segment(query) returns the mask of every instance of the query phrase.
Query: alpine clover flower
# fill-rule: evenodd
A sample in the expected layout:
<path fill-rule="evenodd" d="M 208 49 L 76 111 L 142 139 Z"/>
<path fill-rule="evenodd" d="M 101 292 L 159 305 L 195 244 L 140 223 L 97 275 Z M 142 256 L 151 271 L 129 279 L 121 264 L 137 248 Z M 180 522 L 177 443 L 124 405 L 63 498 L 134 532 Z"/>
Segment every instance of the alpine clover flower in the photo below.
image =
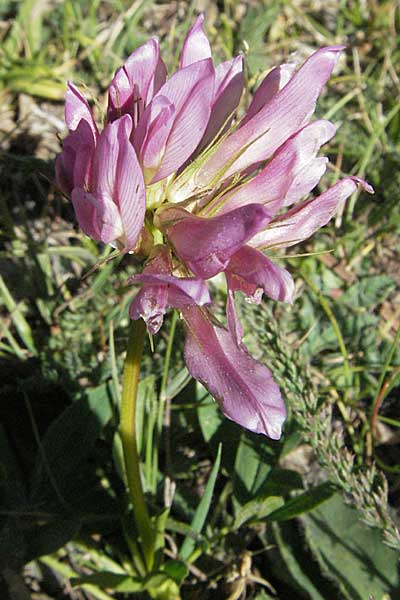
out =
<path fill-rule="evenodd" d="M 374 192 L 368 184 L 355 177 L 346 177 L 317 197 L 307 197 L 327 169 L 327 158 L 317 157 L 320 147 L 335 135 L 335 126 L 327 120 L 311 121 L 319 94 L 330 76 L 343 46 L 324 47 L 313 54 L 298 69 L 292 62 L 272 69 L 258 88 L 244 118 L 235 120 L 234 114 L 240 100 L 244 84 L 242 56 L 214 66 L 210 46 L 202 27 L 204 18 L 201 14 L 185 37 L 178 70 L 168 78 L 156 38 L 135 50 L 115 75 L 109 89 L 105 128 L 99 132 L 88 103 L 71 82 L 66 93 L 65 118 L 70 132 L 55 165 L 59 187 L 71 198 L 79 225 L 92 239 L 112 244 L 123 252 L 146 252 L 148 257 L 141 274 L 131 277 L 131 282 L 142 286 L 130 306 L 131 319 L 143 318 L 152 335 L 160 329 L 167 308 L 179 308 L 186 327 L 185 360 L 191 375 L 203 383 L 219 403 L 224 414 L 247 429 L 279 439 L 286 413 L 282 396 L 268 369 L 251 357 L 244 346 L 242 329 L 235 308 L 235 292 L 244 292 L 249 302 L 259 303 L 264 293 L 272 299 L 292 303 L 295 289 L 291 275 L 266 256 L 263 251 L 298 244 L 327 223 L 360 183 L 368 192 Z M 209 307 L 211 300 L 206 281 L 223 271 L 227 284 L 227 329 L 214 318 Z"/>

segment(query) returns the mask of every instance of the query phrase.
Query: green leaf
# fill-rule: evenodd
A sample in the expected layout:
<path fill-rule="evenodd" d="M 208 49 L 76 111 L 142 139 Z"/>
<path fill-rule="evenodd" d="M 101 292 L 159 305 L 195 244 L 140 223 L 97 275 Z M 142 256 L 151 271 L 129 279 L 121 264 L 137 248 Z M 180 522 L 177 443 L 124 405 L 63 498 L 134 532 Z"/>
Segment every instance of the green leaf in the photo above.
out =
<path fill-rule="evenodd" d="M 284 521 L 298 516 L 304 513 L 312 510 L 330 498 L 337 492 L 337 487 L 330 482 L 326 482 L 309 490 L 285 503 L 283 507 L 280 508 L 268 515 L 268 519 L 271 521 Z"/>
<path fill-rule="evenodd" d="M 191 528 L 195 533 L 200 533 L 203 527 L 210 508 L 213 493 L 221 461 L 222 449 L 221 443 L 218 448 L 217 456 L 209 477 L 204 494 L 197 508 L 191 524 Z M 195 542 L 192 537 L 187 536 L 184 540 L 179 553 L 180 560 L 187 561 L 195 548 Z"/>
<path fill-rule="evenodd" d="M 37 353 L 34 342 L 31 328 L 28 322 L 25 318 L 22 312 L 9 291 L 3 279 L 0 274 L 0 302 L 5 305 L 10 314 L 10 316 L 19 335 L 27 348 L 32 354 L 36 355 Z"/>
<path fill-rule="evenodd" d="M 303 481 L 301 476 L 298 472 L 288 469 L 283 469 L 275 467 L 271 472 L 260 491 L 265 496 L 274 496 L 287 494 L 295 490 L 303 490 Z"/>
<path fill-rule="evenodd" d="M 265 35 L 268 29 L 275 20 L 280 11 L 279 3 L 271 3 L 268 8 L 262 1 L 254 5 L 249 7 L 240 23 L 240 38 L 246 42 L 249 48 L 249 52 L 247 56 L 247 61 L 251 74 L 265 69 L 267 55 L 266 52 Z"/>
<path fill-rule="evenodd" d="M 29 562 L 42 556 L 54 553 L 78 534 L 81 524 L 78 519 L 66 518 L 65 519 L 59 518 L 42 525 L 35 524 L 32 528 L 23 530 L 26 543 L 26 549 L 24 559 L 25 562 Z"/>
<path fill-rule="evenodd" d="M 109 588 L 122 593 L 131 593 L 145 591 L 145 586 L 144 581 L 133 577 L 127 574 L 120 574 L 109 572 L 101 572 L 77 578 L 71 578 L 70 582 L 73 587 L 77 587 L 85 584 L 89 584 L 98 586 L 101 588 Z"/>
<path fill-rule="evenodd" d="M 282 496 L 271 496 L 265 497 L 261 496 L 252 500 L 247 503 L 237 511 L 233 526 L 233 529 L 238 529 L 245 523 L 249 521 L 259 521 L 266 517 L 271 513 L 277 511 L 284 503 Z"/>
<path fill-rule="evenodd" d="M 49 246 L 46 251 L 50 255 L 57 255 L 65 258 L 77 263 L 83 267 L 89 265 L 93 265 L 96 263 L 97 257 L 91 252 L 87 249 L 80 246 Z"/>
<path fill-rule="evenodd" d="M 196 397 L 198 404 L 197 413 L 201 429 L 205 442 L 209 443 L 212 438 L 216 435 L 223 422 L 224 418 L 217 404 L 201 384 L 196 383 Z"/>
<path fill-rule="evenodd" d="M 37 502 L 49 497 L 49 492 L 53 498 L 55 493 L 66 509 L 63 495 L 77 493 L 82 486 L 89 486 L 82 467 L 86 458 L 90 455 L 96 441 L 107 422 L 112 418 L 112 406 L 111 391 L 106 383 L 98 387 L 88 391 L 86 395 L 73 403 L 51 424 L 41 441 L 41 446 L 38 453 L 32 479 L 32 486 L 31 503 Z M 93 476 L 93 467 L 90 472 Z"/>
<path fill-rule="evenodd" d="M 398 554 L 383 544 L 380 532 L 369 528 L 359 520 L 359 515 L 356 510 L 346 505 L 340 496 L 336 495 L 323 505 L 308 515 L 302 518 L 308 543 L 325 574 L 336 582 L 345 598 L 349 600 L 364 600 L 368 597 L 372 597 L 376 600 L 384 600 L 384 595 L 388 594 L 391 599 L 396 600 L 400 599 L 400 580 L 398 566 Z"/>
<path fill-rule="evenodd" d="M 271 523 L 272 529 L 273 539 L 279 551 L 279 554 L 272 563 L 272 569 L 274 574 L 282 581 L 289 585 L 294 591 L 293 596 L 302 598 L 305 597 L 311 600 L 331 600 L 334 596 L 325 595 L 324 583 L 320 574 L 317 563 L 309 560 L 310 557 L 305 553 L 303 547 L 304 543 L 294 521 L 282 523 Z"/>
<path fill-rule="evenodd" d="M 43 15 L 48 6 L 46 0 L 23 0 L 20 4 L 17 17 L 4 45 L 4 51 L 13 55 L 13 58 L 16 59 L 18 55 L 18 50 L 23 41 L 28 44 L 28 53 L 34 53 L 40 50 L 43 44 L 42 33 L 42 27 Z"/>
<path fill-rule="evenodd" d="M 189 571 L 187 566 L 182 562 L 178 560 L 169 560 L 164 564 L 163 569 L 178 585 L 182 582 L 187 575 Z"/>
<path fill-rule="evenodd" d="M 265 483 L 272 470 L 273 466 L 276 461 L 276 454 L 274 449 L 265 438 L 262 439 L 257 436 L 253 436 L 243 431 L 238 447 L 235 459 L 233 480 L 234 486 L 233 492 L 236 501 L 240 504 L 244 504 L 253 498 L 260 490 Z"/>
<path fill-rule="evenodd" d="M 121 593 L 138 593 L 147 591 L 152 598 L 160 600 L 179 600 L 179 590 L 175 582 L 163 572 L 155 573 L 144 579 L 135 578 L 128 574 L 119 574 L 111 572 L 103 572 L 101 573 L 95 573 L 87 576 L 71 579 L 71 584 L 75 587 L 87 584 L 95 585 L 101 588 L 109 588 Z"/>

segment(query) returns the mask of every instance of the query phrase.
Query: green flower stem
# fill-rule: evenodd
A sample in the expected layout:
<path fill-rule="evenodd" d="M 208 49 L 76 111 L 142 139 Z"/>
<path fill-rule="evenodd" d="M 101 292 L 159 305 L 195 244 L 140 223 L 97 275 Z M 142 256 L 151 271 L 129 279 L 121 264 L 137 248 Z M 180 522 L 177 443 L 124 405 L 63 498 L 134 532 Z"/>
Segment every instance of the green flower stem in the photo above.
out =
<path fill-rule="evenodd" d="M 132 503 L 136 527 L 141 539 L 141 545 L 147 570 L 151 571 L 154 561 L 154 539 L 152 527 L 144 496 L 141 479 L 136 437 L 136 404 L 140 371 L 140 364 L 144 345 L 146 328 L 143 320 L 131 321 L 126 360 L 124 367 L 122 397 L 121 404 L 120 433 L 122 442 L 126 475 L 130 499 Z"/>
<path fill-rule="evenodd" d="M 158 464 L 158 451 L 159 443 L 163 427 L 163 421 L 165 410 L 165 406 L 167 398 L 167 389 L 169 370 L 174 339 L 176 327 L 178 319 L 178 311 L 174 310 L 172 315 L 168 340 L 165 357 L 159 396 L 157 419 L 157 425 L 155 433 L 155 439 L 153 447 L 153 478 L 152 485 L 154 490 L 157 484 Z M 167 470 L 168 472 L 169 463 L 168 440 L 167 443 Z"/>

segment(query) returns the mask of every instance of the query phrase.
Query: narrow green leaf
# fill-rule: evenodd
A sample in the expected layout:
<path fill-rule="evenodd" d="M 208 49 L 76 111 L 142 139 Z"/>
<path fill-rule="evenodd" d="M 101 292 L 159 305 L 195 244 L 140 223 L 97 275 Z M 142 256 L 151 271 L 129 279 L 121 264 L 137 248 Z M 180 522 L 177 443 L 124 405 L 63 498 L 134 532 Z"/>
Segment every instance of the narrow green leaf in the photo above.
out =
<path fill-rule="evenodd" d="M 313 488 L 294 498 L 286 502 L 284 506 L 269 514 L 268 520 L 273 521 L 284 521 L 298 516 L 312 510 L 333 496 L 337 491 L 337 487 L 330 482 L 326 482 Z"/>
<path fill-rule="evenodd" d="M 265 497 L 261 496 L 250 501 L 238 510 L 234 521 L 233 528 L 236 529 L 240 528 L 245 523 L 251 521 L 259 521 L 266 517 L 271 513 L 275 512 L 284 505 L 284 499 L 280 496 L 271 496 Z"/>
<path fill-rule="evenodd" d="M 73 577 L 70 581 L 73 587 L 81 586 L 87 584 L 95 585 L 101 588 L 108 588 L 123 593 L 131 593 L 144 591 L 145 587 L 144 582 L 127 574 L 120 574 L 109 572 L 102 572 L 80 577 Z"/>
<path fill-rule="evenodd" d="M 196 511 L 191 524 L 191 529 L 197 533 L 200 533 L 203 527 L 210 508 L 213 493 L 220 465 L 222 453 L 222 446 L 220 443 L 219 445 L 216 459 L 208 480 L 205 491 Z M 187 536 L 183 543 L 178 556 L 184 561 L 188 560 L 195 547 L 195 543 L 193 539 Z"/>
<path fill-rule="evenodd" d="M 22 313 L 7 287 L 1 275 L 0 276 L 0 301 L 2 301 L 9 312 L 12 320 L 18 333 L 28 350 L 35 355 L 37 353 L 33 339 L 32 332 L 29 324 Z"/>

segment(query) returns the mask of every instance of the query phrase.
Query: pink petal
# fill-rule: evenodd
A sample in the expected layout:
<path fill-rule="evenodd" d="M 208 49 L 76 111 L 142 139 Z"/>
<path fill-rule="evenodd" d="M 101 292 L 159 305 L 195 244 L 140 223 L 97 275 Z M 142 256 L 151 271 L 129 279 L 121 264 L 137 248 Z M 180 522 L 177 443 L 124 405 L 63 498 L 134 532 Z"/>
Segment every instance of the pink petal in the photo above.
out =
<path fill-rule="evenodd" d="M 214 85 L 214 69 L 211 59 L 207 59 L 192 64 L 176 72 L 164 85 L 157 95 L 164 96 L 175 108 L 174 121 L 166 143 L 165 150 L 161 165 L 152 182 L 158 181 L 166 177 L 178 169 L 192 154 L 198 145 L 206 129 L 210 116 Z"/>
<path fill-rule="evenodd" d="M 314 53 L 293 76 L 288 83 L 245 124 L 227 138 L 204 166 L 198 175 L 198 184 L 204 186 L 218 174 L 227 162 L 237 155 L 239 156 L 233 163 L 223 174 L 223 178 L 227 178 L 235 173 L 270 157 L 277 148 L 295 132 L 306 124 L 314 112 L 317 99 L 329 77 L 337 61 L 342 46 L 324 48 Z M 242 151 L 250 142 L 251 146 Z"/>
<path fill-rule="evenodd" d="M 142 317 L 146 324 L 147 328 L 150 333 L 154 335 L 158 332 L 162 325 L 168 302 L 168 287 L 165 285 L 149 285 L 143 287 L 138 293 L 132 302 L 129 309 L 129 315 L 131 319 L 136 320 Z"/>
<path fill-rule="evenodd" d="M 322 145 L 331 139 L 336 131 L 336 127 L 328 121 L 320 120 L 312 123 L 303 128 L 281 146 L 270 161 L 255 177 L 218 200 L 221 206 L 219 213 L 227 212 L 237 207 L 256 202 L 266 205 L 269 211 L 273 216 L 280 208 L 298 200 L 310 192 L 318 183 L 326 169 L 327 158 L 316 158 L 317 153 Z"/>
<path fill-rule="evenodd" d="M 80 227 L 86 235 L 97 241 L 101 241 L 101 234 L 98 222 L 97 210 L 93 201 L 89 194 L 82 189 L 76 187 L 72 192 L 71 198 L 77 220 Z"/>
<path fill-rule="evenodd" d="M 228 117 L 232 115 L 239 104 L 244 85 L 243 66 L 243 56 L 238 56 L 230 60 L 225 62 L 217 66 L 215 72 L 215 89 L 210 119 L 206 130 L 200 145 L 200 149 L 205 148 L 215 137 L 220 132 L 224 125 L 229 126 L 229 121 Z"/>
<path fill-rule="evenodd" d="M 165 82 L 166 76 L 166 68 L 160 56 L 158 39 L 151 39 L 133 52 L 122 67 L 118 69 L 109 88 L 109 98 L 107 115 L 108 121 L 112 121 L 124 114 L 130 114 L 134 124 L 136 126 L 144 109 L 151 100 L 153 96 Z"/>
<path fill-rule="evenodd" d="M 158 274 L 160 275 L 144 273 L 133 278 L 132 281 L 139 281 L 144 284 L 165 285 L 168 289 L 168 306 L 178 308 L 182 308 L 191 305 L 197 305 L 201 306 L 211 302 L 209 291 L 204 281 L 198 278 L 179 278 L 172 275 Z"/>
<path fill-rule="evenodd" d="M 226 214 L 208 219 L 189 215 L 167 229 L 167 234 L 175 249 L 178 256 L 182 259 L 195 275 L 207 279 L 224 270 L 231 256 L 269 222 L 270 218 L 269 214 L 263 206 L 258 204 L 254 204 L 239 208 Z M 164 218 L 167 219 L 170 212 L 167 208 L 164 212 Z M 171 209 L 172 214 L 175 209 Z"/>
<path fill-rule="evenodd" d="M 76 130 L 71 132 L 64 141 L 62 151 L 57 157 L 55 165 L 56 179 L 60 188 L 66 195 L 70 195 L 74 187 L 88 187 L 91 179 L 91 174 L 92 160 L 96 142 L 91 128 L 87 120 L 81 119 Z"/>
<path fill-rule="evenodd" d="M 98 133 L 97 127 L 94 121 L 91 109 L 87 101 L 75 86 L 71 82 L 67 82 L 67 91 L 65 95 L 65 119 L 67 126 L 70 131 L 76 131 L 81 120 L 83 120 L 87 122 L 92 132 L 94 139 L 96 140 Z"/>
<path fill-rule="evenodd" d="M 172 129 L 175 111 L 174 105 L 164 96 L 158 94 L 149 106 L 140 122 L 134 137 L 134 145 L 142 165 L 145 170 L 146 181 L 151 181 L 159 167 L 164 154 L 168 137 Z"/>
<path fill-rule="evenodd" d="M 220 405 L 223 414 L 249 430 L 267 435 L 273 439 L 279 439 L 286 414 L 285 406 L 278 388 L 268 368 L 252 358 L 242 346 L 238 346 L 230 333 L 223 328 L 213 325 L 208 314 L 204 311 L 197 308 L 191 308 L 183 310 L 183 316 L 188 328 L 184 354 L 186 364 L 191 375 L 205 386 Z"/>
<path fill-rule="evenodd" d="M 226 310 L 228 329 L 232 336 L 237 346 L 242 346 L 242 339 L 244 334 L 242 326 L 236 309 L 234 291 L 228 288 L 227 293 Z"/>
<path fill-rule="evenodd" d="M 272 69 L 267 75 L 257 89 L 253 97 L 245 116 L 242 120 L 240 124 L 241 127 L 251 119 L 267 104 L 271 101 L 274 96 L 288 83 L 292 76 L 296 67 L 296 63 L 287 63 Z"/>
<path fill-rule="evenodd" d="M 240 250 L 233 255 L 227 267 L 226 272 L 228 287 L 232 292 L 237 291 L 241 291 L 245 293 L 248 300 L 259 304 L 261 300 L 260 290 L 263 290 L 265 294 L 274 300 L 292 303 L 294 296 L 295 288 L 293 280 L 288 271 L 280 267 L 267 258 L 263 253 L 248 246 L 243 246 Z"/>
<path fill-rule="evenodd" d="M 146 322 L 150 332 L 155 334 L 162 325 L 163 317 L 168 307 L 173 307 L 181 309 L 190 306 L 197 305 L 201 306 L 211 302 L 209 291 L 204 281 L 200 279 L 190 278 L 179 278 L 172 275 L 172 262 L 169 254 L 165 247 L 157 247 L 154 254 L 145 267 L 143 273 L 130 278 L 131 283 L 142 283 L 142 288 L 133 301 L 130 308 L 130 316 L 134 319 L 143 318 Z"/>
<path fill-rule="evenodd" d="M 303 169 L 296 173 L 292 180 L 291 184 L 283 200 L 283 202 L 279 208 L 293 204 L 311 192 L 318 184 L 325 173 L 329 161 L 325 156 L 312 159 L 309 164 L 304 165 Z M 267 207 L 273 212 L 270 204 L 268 202 Z"/>
<path fill-rule="evenodd" d="M 106 213 L 112 213 L 114 205 L 120 215 L 123 228 L 123 239 L 119 240 L 125 251 L 131 250 L 136 243 L 143 225 L 146 207 L 145 187 L 141 170 L 134 150 L 129 140 L 133 122 L 128 114 L 113 123 L 106 126 L 99 138 L 94 161 L 94 187 L 93 194 Z"/>
<path fill-rule="evenodd" d="M 203 30 L 204 14 L 200 14 L 197 18 L 194 25 L 188 31 L 184 41 L 180 58 L 180 68 L 183 68 L 204 59 L 211 58 L 211 49 L 206 35 Z"/>
<path fill-rule="evenodd" d="M 318 197 L 299 204 L 272 222 L 268 228 L 258 233 L 250 242 L 251 246 L 264 248 L 271 247 L 288 247 L 308 238 L 317 230 L 327 224 L 347 198 L 356 191 L 358 183 L 368 192 L 373 194 L 373 188 L 367 183 L 356 177 L 348 177 L 341 180 Z"/>

